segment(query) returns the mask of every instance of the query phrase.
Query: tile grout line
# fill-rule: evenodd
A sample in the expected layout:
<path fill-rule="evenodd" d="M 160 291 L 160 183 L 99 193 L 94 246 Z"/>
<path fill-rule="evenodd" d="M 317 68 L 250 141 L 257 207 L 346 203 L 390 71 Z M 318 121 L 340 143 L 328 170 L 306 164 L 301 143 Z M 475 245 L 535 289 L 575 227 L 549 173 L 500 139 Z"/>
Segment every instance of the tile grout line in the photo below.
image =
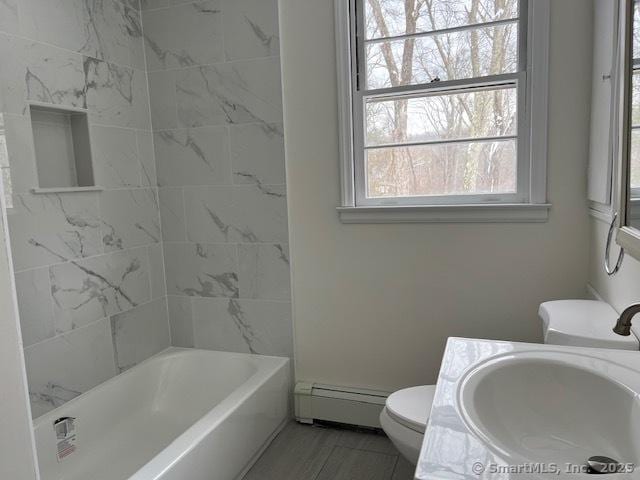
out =
<path fill-rule="evenodd" d="M 162 297 L 158 297 L 160 298 L 151 299 L 137 305 L 129 309 L 114 313 L 100 318 L 92 321 L 86 324 L 55 335 L 39 341 L 24 347 L 25 351 L 33 347 L 38 346 L 45 343 L 68 335 L 82 330 L 92 326 L 102 321 L 109 320 L 109 322 L 112 317 L 131 312 L 131 311 L 148 305 L 154 302 L 162 299 Z"/>
<path fill-rule="evenodd" d="M 113 65 L 120 68 L 125 68 L 141 72 L 146 72 L 147 69 L 125 64 L 120 62 L 103 59 L 90 55 L 63 47 L 44 41 L 25 36 L 21 34 L 4 32 L 0 31 L 0 37 L 3 36 L 12 37 L 16 39 L 34 44 L 37 44 L 45 46 L 78 56 L 84 58 L 88 58 Z"/>
<path fill-rule="evenodd" d="M 173 334 L 171 326 L 171 318 L 169 306 L 167 275 L 162 218 L 162 208 L 160 200 L 160 189 L 158 179 L 158 165 L 156 155 L 155 136 L 153 122 L 151 103 L 151 91 L 149 78 L 149 65 L 147 57 L 146 38 L 144 28 L 144 18 L 141 0 L 137 0 L 139 7 L 139 16 L 142 39 L 142 52 L 144 64 L 144 76 L 146 85 L 148 118 L 151 131 L 151 149 L 155 178 L 151 178 L 149 183 L 155 183 L 155 193 L 157 201 L 157 213 L 160 238 L 156 244 L 159 245 L 161 258 L 161 266 L 163 278 L 163 296 L 165 309 L 167 317 L 167 325 L 169 336 L 169 345 L 173 347 Z M 148 247 L 149 269 L 148 275 L 151 288 L 151 247 Z M 136 132 L 137 143 L 139 147 L 139 136 Z M 153 291 L 150 296 L 153 297 Z"/>

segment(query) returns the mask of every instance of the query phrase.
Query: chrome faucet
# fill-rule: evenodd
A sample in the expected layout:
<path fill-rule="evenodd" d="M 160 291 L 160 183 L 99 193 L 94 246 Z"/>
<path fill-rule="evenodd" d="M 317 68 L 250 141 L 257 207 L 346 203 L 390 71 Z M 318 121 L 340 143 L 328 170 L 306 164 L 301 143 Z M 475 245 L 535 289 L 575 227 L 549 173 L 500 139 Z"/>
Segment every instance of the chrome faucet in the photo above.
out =
<path fill-rule="evenodd" d="M 625 309 L 620 315 L 613 330 L 617 334 L 623 336 L 629 336 L 631 333 L 632 319 L 636 314 L 640 313 L 640 303 L 629 306 Z"/>

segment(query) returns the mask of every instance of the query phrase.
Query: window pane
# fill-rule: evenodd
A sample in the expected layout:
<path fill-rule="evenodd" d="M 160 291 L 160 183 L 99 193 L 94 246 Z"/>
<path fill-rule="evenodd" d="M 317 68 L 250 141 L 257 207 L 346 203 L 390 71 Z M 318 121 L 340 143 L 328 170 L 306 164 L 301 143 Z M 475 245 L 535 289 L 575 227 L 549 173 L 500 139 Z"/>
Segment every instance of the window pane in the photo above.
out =
<path fill-rule="evenodd" d="M 365 105 L 366 119 L 366 146 L 386 144 L 423 142 L 467 138 L 506 136 L 515 136 L 517 131 L 516 123 L 517 95 L 515 87 L 488 90 L 480 90 L 420 97 L 412 97 L 388 100 L 367 100 Z"/>
<path fill-rule="evenodd" d="M 630 168 L 630 172 L 629 177 L 630 181 L 630 185 L 632 189 L 636 189 L 640 188 L 640 130 L 634 129 L 631 134 Z"/>
<path fill-rule="evenodd" d="M 640 126 L 640 71 L 634 71 L 632 76 L 631 95 L 631 122 L 633 126 Z"/>
<path fill-rule="evenodd" d="M 371 43 L 366 46 L 367 89 L 395 87 L 404 85 L 428 83 L 438 77 L 442 81 L 516 72 L 518 64 L 518 23 L 509 23 L 500 26 L 486 27 L 416 38 Z"/>
<path fill-rule="evenodd" d="M 419 0 L 363 0 L 365 4 L 366 32 L 366 38 L 377 38 L 432 31 L 474 24 L 517 18 L 518 14 L 518 0 L 434 0 L 427 2 Z"/>
<path fill-rule="evenodd" d="M 381 148 L 366 151 L 367 198 L 417 196 L 514 193 L 516 189 L 517 168 L 516 161 L 516 140 L 502 140 L 500 141 L 470 142 L 451 144 Z"/>
<path fill-rule="evenodd" d="M 636 2 L 634 5 L 633 35 L 633 58 L 636 59 L 640 58 L 640 3 Z"/>

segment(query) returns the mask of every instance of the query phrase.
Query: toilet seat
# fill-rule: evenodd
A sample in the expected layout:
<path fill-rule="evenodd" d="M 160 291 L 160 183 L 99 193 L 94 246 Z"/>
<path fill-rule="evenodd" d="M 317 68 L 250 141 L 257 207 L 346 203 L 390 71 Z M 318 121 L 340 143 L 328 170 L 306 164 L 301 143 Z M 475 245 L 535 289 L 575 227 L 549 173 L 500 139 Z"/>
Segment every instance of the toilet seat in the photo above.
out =
<path fill-rule="evenodd" d="M 435 392 L 436 385 L 427 385 L 408 388 L 395 392 L 388 397 L 386 403 L 386 408 L 389 415 L 392 419 L 412 430 L 424 434 Z"/>
<path fill-rule="evenodd" d="M 380 423 L 383 429 L 392 442 L 404 457 L 413 464 L 417 464 L 427 423 L 430 413 L 436 388 L 435 384 L 404 389 L 394 393 L 387 398 L 386 405 L 380 416 Z"/>

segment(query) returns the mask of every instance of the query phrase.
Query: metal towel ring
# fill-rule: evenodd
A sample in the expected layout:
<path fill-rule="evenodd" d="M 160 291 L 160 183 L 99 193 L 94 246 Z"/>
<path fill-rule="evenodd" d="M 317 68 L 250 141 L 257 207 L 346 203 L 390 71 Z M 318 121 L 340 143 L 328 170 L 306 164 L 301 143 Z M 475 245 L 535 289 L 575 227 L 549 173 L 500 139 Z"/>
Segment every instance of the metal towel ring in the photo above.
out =
<path fill-rule="evenodd" d="M 623 248 L 620 248 L 620 250 L 616 264 L 613 270 L 610 265 L 610 250 L 614 232 L 618 216 L 617 211 L 613 216 L 609 229 L 607 237 L 605 252 L 604 265 L 606 273 L 610 276 L 615 275 L 621 268 L 625 253 Z"/>

